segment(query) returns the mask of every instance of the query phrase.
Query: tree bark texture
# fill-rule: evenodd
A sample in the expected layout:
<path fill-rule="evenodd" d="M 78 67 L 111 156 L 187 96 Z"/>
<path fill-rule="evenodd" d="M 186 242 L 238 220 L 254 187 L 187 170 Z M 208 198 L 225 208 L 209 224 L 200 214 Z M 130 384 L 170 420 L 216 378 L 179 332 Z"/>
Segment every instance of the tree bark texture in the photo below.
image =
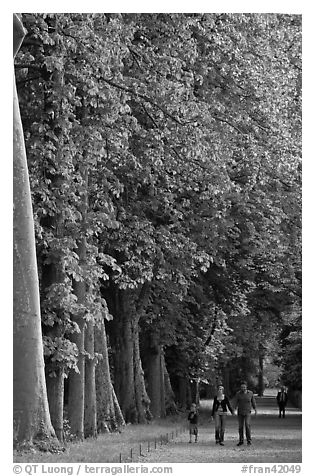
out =
<path fill-rule="evenodd" d="M 64 413 L 64 372 L 63 366 L 51 360 L 50 357 L 46 357 L 45 366 L 46 383 L 49 406 L 51 421 L 56 433 L 58 440 L 62 442 L 64 441 L 63 421 Z M 60 273 L 55 263 L 41 265 L 41 292 L 43 296 L 51 285 L 61 281 L 60 277 Z M 60 325 L 56 323 L 52 326 L 46 326 L 45 335 L 52 338 L 52 339 L 63 336 L 63 331 Z M 54 220 L 51 224 L 57 226 L 57 220 Z"/>
<path fill-rule="evenodd" d="M 263 396 L 265 387 L 264 382 L 264 350 L 262 346 L 260 346 L 259 351 L 258 361 L 259 361 L 258 383 L 258 394 L 259 396 Z"/>
<path fill-rule="evenodd" d="M 165 384 L 163 360 L 163 352 L 162 347 L 160 344 L 152 342 L 146 353 L 146 378 L 148 395 L 151 401 L 150 408 L 152 414 L 155 418 L 166 417 L 165 400 Z"/>
<path fill-rule="evenodd" d="M 224 386 L 225 392 L 227 395 L 231 395 L 230 380 L 230 369 L 228 365 L 226 365 L 225 364 L 223 377 L 224 381 Z"/>
<path fill-rule="evenodd" d="M 68 380 L 69 378 L 68 403 L 68 416 L 71 433 L 74 435 L 80 440 L 84 440 L 84 416 L 85 394 L 85 328 L 86 324 L 84 318 L 80 316 L 74 316 L 72 321 L 76 322 L 80 331 L 79 333 L 73 333 L 70 337 L 71 341 L 76 344 L 78 351 L 78 358 L 77 365 L 79 372 L 75 372 L 74 370 L 70 370 Z M 86 296 L 86 285 L 84 281 L 74 281 L 73 286 L 74 295 L 76 295 L 78 304 L 85 304 Z M 84 242 L 79 245 L 78 253 L 81 259 L 84 260 L 86 251 Z"/>
<path fill-rule="evenodd" d="M 152 417 L 149 409 L 150 401 L 145 388 L 144 378 L 144 374 L 140 357 L 139 342 L 139 318 L 136 312 L 134 298 L 131 291 L 116 290 L 114 311 L 114 320 L 110 323 L 109 328 L 111 344 L 113 348 L 114 370 L 114 388 L 123 414 L 126 422 L 137 423 L 143 423 Z"/>
<path fill-rule="evenodd" d="M 50 376 L 46 374 L 46 382 L 48 398 L 51 421 L 55 431 L 57 437 L 60 442 L 64 442 L 63 416 L 64 402 L 64 379 L 63 368 L 58 368 L 54 376 Z"/>
<path fill-rule="evenodd" d="M 14 77 L 13 120 L 13 153 L 14 157 L 13 190 L 14 213 L 13 218 L 13 274 L 14 278 L 13 305 L 14 318 L 13 329 L 13 401 L 14 439 L 16 445 L 30 445 L 40 440 L 46 446 L 57 442 L 50 418 L 45 380 L 40 309 L 39 288 L 35 244 L 33 213 L 32 206 L 27 163 L 23 132 L 19 108 L 17 92 Z M 19 19 L 14 14 L 14 55 L 16 54 L 24 36 L 24 29 Z"/>
<path fill-rule="evenodd" d="M 97 428 L 99 432 L 110 432 L 118 429 L 125 424 L 115 393 L 111 380 L 108 352 L 107 339 L 104 322 L 102 319 L 98 327 L 95 327 L 95 350 L 101 357 L 96 367 L 96 387 L 97 409 Z M 117 405 L 114 404 L 116 400 Z"/>
<path fill-rule="evenodd" d="M 23 26 L 22 22 L 18 16 L 17 14 L 13 14 L 13 57 L 14 59 L 16 55 L 20 48 L 26 33 L 27 33 Z"/>
<path fill-rule="evenodd" d="M 199 379 L 193 379 L 190 383 L 191 392 L 191 396 L 192 402 L 193 403 L 199 404 L 200 399 L 199 392 Z"/>
<path fill-rule="evenodd" d="M 126 424 L 125 421 L 124 417 L 119 404 L 114 388 L 112 384 L 111 384 L 113 400 L 114 404 L 114 408 L 116 421 L 117 423 L 118 429 Z"/>
<path fill-rule="evenodd" d="M 71 432 L 80 440 L 84 440 L 84 426 L 85 422 L 84 418 L 85 410 L 85 369 L 85 345 L 89 342 L 85 338 L 86 326 L 87 324 L 81 312 L 81 315 L 73 316 L 73 321 L 77 323 L 81 333 L 72 333 L 71 340 L 76 344 L 78 351 L 78 358 L 77 365 L 79 373 L 71 370 L 69 375 L 68 415 Z M 79 264 L 82 269 L 86 265 L 87 255 L 86 228 L 86 218 L 88 207 L 88 174 L 87 167 L 84 166 L 82 172 L 85 184 L 85 188 L 81 198 L 82 200 L 80 210 L 82 217 L 81 227 L 80 232 L 81 238 L 77 240 L 77 253 L 79 257 Z M 82 276 L 80 281 L 73 280 L 73 291 L 77 298 L 77 303 L 84 308 L 86 306 L 87 290 L 87 284 Z M 90 400 L 88 406 L 89 410 L 93 404 Z M 91 381 L 91 372 L 88 376 L 89 384 Z M 88 369 L 92 371 L 92 364 Z M 93 339 L 93 347 L 94 345 L 94 337 Z"/>
<path fill-rule="evenodd" d="M 187 381 L 186 386 L 186 408 L 190 408 L 192 403 L 193 403 L 192 395 L 192 391 L 190 382 L 187 378 L 186 383 Z"/>
<path fill-rule="evenodd" d="M 84 426 L 84 437 L 97 437 L 97 421 L 96 398 L 95 371 L 94 337 L 94 321 L 88 321 L 86 325 L 85 334 L 85 350 L 86 354 L 85 359 L 85 393 Z"/>
<path fill-rule="evenodd" d="M 142 335 L 141 342 L 142 360 L 144 363 L 145 378 L 147 385 L 147 391 L 151 402 L 150 406 L 150 410 L 155 418 L 165 417 L 168 414 L 172 414 L 177 413 L 177 409 L 175 401 L 175 395 L 172 388 L 169 375 L 166 366 L 164 352 L 162 344 L 160 342 L 160 336 L 158 332 L 154 331 L 150 331 Z"/>
<path fill-rule="evenodd" d="M 178 396 L 179 406 L 181 410 L 185 410 L 191 406 L 192 400 L 191 390 L 190 383 L 187 377 L 183 376 L 179 376 L 178 379 L 179 384 L 178 387 Z"/>
<path fill-rule="evenodd" d="M 147 421 L 152 419 L 152 414 L 150 410 L 150 400 L 146 390 L 145 382 L 144 377 L 144 373 L 142 365 L 140 353 L 139 336 L 139 316 L 134 316 L 134 319 L 131 320 L 131 324 L 133 339 L 133 353 L 134 375 L 134 383 L 138 421 L 139 423 L 143 423 Z"/>
<path fill-rule="evenodd" d="M 70 370 L 68 380 L 69 378 L 68 405 L 68 416 L 71 433 L 77 437 L 80 441 L 84 439 L 84 417 L 85 383 L 85 364 L 84 345 L 85 323 L 83 318 L 72 319 L 77 323 L 81 333 L 73 333 L 70 337 L 71 341 L 76 344 L 78 351 L 78 358 L 77 365 L 79 373 L 75 372 L 74 370 Z M 74 284 L 74 292 L 78 298 L 78 302 L 81 302 L 85 300 L 85 282 L 78 282 Z"/>
<path fill-rule="evenodd" d="M 165 395 L 165 411 L 167 415 L 171 414 L 175 414 L 178 412 L 177 407 L 175 401 L 175 395 L 173 390 L 172 387 L 169 374 L 166 365 L 164 352 L 163 351 L 161 357 L 162 363 L 162 367 L 164 370 L 164 385 L 165 391 L 164 389 Z"/>

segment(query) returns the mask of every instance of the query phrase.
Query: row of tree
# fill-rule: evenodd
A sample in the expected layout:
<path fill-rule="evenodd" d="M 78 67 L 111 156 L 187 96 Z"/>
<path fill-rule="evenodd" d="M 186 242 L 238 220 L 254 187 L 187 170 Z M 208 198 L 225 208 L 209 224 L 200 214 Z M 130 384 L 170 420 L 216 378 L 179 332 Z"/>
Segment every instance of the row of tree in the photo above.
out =
<path fill-rule="evenodd" d="M 301 256 L 301 18 L 295 15 L 263 14 L 22 14 L 27 33 L 14 63 L 29 169 L 35 229 L 46 384 L 52 429 L 30 410 L 24 419 L 21 389 L 33 368 L 27 368 L 28 356 L 17 350 L 15 381 L 15 428 L 17 444 L 53 437 L 64 440 L 64 419 L 68 420 L 71 433 L 81 439 L 129 422 L 138 423 L 184 407 L 198 395 L 198 382 L 223 379 L 230 393 L 244 376 L 262 392 L 264 384 L 264 361 L 274 353 L 282 367 L 284 380 L 300 388 Z M 15 311 L 16 333 L 23 336 L 23 308 Z M 294 371 L 291 364 L 293 347 L 296 354 Z"/>

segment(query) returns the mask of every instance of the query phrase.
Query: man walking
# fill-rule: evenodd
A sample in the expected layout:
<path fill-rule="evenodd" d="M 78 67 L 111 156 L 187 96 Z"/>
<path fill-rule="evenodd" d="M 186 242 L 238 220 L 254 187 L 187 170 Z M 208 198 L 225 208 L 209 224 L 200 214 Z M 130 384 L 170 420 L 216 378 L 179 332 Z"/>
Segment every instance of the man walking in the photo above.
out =
<path fill-rule="evenodd" d="M 278 393 L 276 398 L 279 409 L 279 418 L 281 418 L 281 415 L 284 419 L 285 417 L 285 409 L 287 404 L 288 398 L 286 390 L 285 392 L 285 387 L 282 386 L 280 391 Z"/>
<path fill-rule="evenodd" d="M 248 445 L 251 445 L 251 408 L 253 408 L 255 412 L 255 415 L 257 415 L 256 403 L 253 392 L 247 389 L 247 382 L 241 382 L 240 391 L 237 392 L 234 403 L 237 410 L 238 419 L 239 427 L 239 442 L 236 446 L 240 446 L 244 444 L 244 427 L 245 425 L 245 430 L 247 442 Z"/>

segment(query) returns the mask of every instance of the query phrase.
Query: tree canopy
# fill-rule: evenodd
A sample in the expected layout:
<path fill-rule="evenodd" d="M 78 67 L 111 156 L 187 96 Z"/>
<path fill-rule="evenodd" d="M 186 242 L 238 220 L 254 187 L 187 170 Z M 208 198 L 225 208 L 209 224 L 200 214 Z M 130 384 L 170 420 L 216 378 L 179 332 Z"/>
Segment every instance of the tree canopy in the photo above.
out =
<path fill-rule="evenodd" d="M 29 14 L 23 14 L 23 22 L 28 33 L 15 62 L 18 88 L 31 181 L 41 285 L 43 327 L 46 362 L 52 372 L 61 366 L 65 375 L 76 367 L 78 352 L 70 336 L 78 330 L 74 315 L 96 324 L 103 319 L 114 327 L 121 313 L 114 304 L 118 292 L 131 295 L 139 318 L 140 344 L 149 335 L 154 337 L 165 350 L 166 362 L 171 378 L 180 375 L 189 378 L 221 378 L 227 366 L 240 372 L 239 377 L 253 376 L 253 384 L 257 385 L 257 356 L 274 354 L 282 363 L 285 380 L 292 358 L 286 350 L 291 343 L 300 353 L 301 265 L 301 17 L 297 15 L 271 14 L 187 14 L 183 13 L 59 14 Z M 73 282 L 86 283 L 86 298 L 83 304 L 77 299 Z M 300 386 L 300 369 L 294 366 L 294 385 Z M 270 338 L 278 339 L 282 346 L 264 346 Z M 84 237 L 86 247 L 84 260 L 78 251 Z M 47 271 L 53 267 L 55 274 L 46 281 Z M 110 356 L 117 350 L 111 341 Z M 59 326 L 57 335 L 48 330 Z"/>

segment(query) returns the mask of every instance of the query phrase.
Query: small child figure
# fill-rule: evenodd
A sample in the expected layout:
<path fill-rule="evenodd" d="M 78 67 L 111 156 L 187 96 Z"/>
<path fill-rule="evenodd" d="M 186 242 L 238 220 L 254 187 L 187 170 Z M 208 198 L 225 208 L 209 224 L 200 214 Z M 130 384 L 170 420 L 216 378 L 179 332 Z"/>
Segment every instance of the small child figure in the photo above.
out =
<path fill-rule="evenodd" d="M 190 410 L 188 415 L 189 425 L 189 436 L 190 438 L 189 443 L 193 442 L 192 441 L 192 435 L 196 436 L 195 437 L 195 443 L 197 443 L 198 437 L 198 412 L 196 406 L 197 405 L 193 403 Z"/>

